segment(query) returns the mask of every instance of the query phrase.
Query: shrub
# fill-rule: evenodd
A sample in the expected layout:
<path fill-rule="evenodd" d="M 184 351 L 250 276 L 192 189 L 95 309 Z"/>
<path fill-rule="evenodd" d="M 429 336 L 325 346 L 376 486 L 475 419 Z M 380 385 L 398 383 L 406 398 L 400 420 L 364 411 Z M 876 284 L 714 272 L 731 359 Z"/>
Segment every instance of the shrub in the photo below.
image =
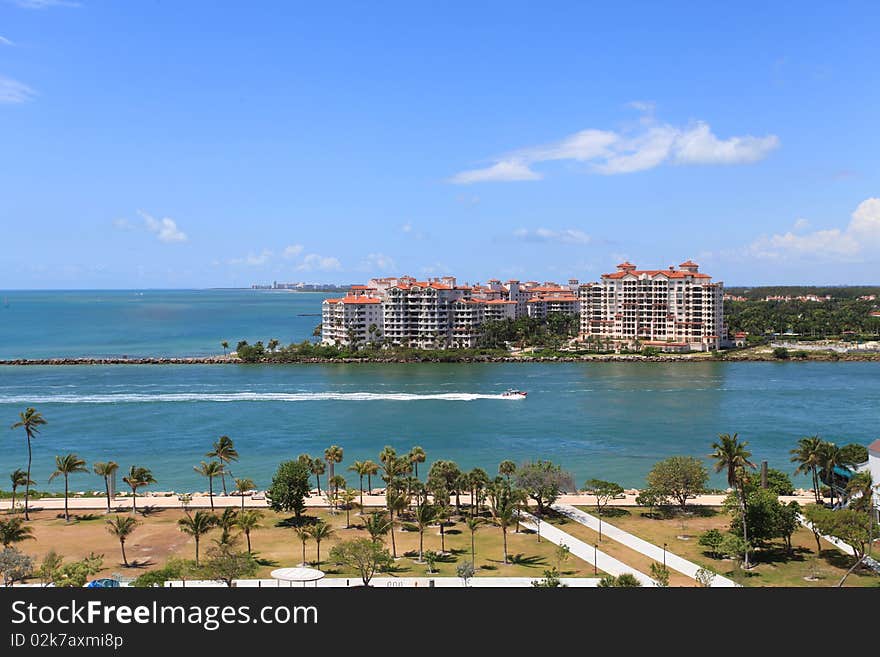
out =
<path fill-rule="evenodd" d="M 786 360 L 790 358 L 790 355 L 788 349 L 784 347 L 777 347 L 773 349 L 772 354 L 774 358 L 781 360 Z"/>
<path fill-rule="evenodd" d="M 699 545 L 706 547 L 712 556 L 717 557 L 720 553 L 724 538 L 723 534 L 717 529 L 711 529 L 701 534 L 698 541 Z"/>

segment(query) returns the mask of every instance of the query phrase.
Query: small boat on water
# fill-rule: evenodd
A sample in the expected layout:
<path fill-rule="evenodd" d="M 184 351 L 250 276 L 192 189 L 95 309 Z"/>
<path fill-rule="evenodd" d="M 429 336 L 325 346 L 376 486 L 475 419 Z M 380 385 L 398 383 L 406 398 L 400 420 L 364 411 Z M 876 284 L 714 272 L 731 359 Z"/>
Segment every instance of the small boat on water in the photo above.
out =
<path fill-rule="evenodd" d="M 527 392 L 515 389 L 508 389 L 502 393 L 502 397 L 518 397 L 525 398 L 528 394 Z"/>

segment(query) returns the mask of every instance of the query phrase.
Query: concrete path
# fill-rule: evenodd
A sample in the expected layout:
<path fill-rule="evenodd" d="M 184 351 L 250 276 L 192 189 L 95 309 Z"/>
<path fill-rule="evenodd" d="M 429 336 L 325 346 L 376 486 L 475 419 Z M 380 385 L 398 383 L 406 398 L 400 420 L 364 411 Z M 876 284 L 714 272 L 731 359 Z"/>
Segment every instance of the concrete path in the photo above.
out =
<path fill-rule="evenodd" d="M 522 513 L 521 525 L 533 531 L 539 528 L 540 537 L 558 545 L 563 543 L 570 548 L 570 553 L 591 564 L 595 564 L 601 570 L 611 575 L 618 576 L 624 573 L 631 573 L 646 587 L 654 587 L 654 582 L 650 577 L 586 543 L 550 524 L 544 521 L 540 521 L 533 515 L 526 513 Z"/>
<path fill-rule="evenodd" d="M 602 529 L 602 534 L 660 563 L 664 562 L 664 552 L 662 548 L 646 541 L 614 526 L 603 520 L 601 525 Z M 595 531 L 599 531 L 599 519 L 572 506 L 561 504 L 555 504 L 552 508 L 569 518 Z M 700 566 L 674 554 L 667 549 L 665 553 L 665 561 L 668 568 L 675 570 L 694 579 Z M 734 581 L 717 574 L 712 581 L 712 587 L 734 587 L 738 586 Z"/>
<path fill-rule="evenodd" d="M 369 586 L 377 588 L 430 588 L 432 579 L 435 587 L 463 588 L 462 579 L 455 577 L 426 577 L 397 578 L 393 577 L 374 577 Z M 539 578 L 513 577 L 472 577 L 467 586 L 476 588 L 517 587 L 532 587 L 532 582 Z M 358 577 L 347 578 L 337 577 L 328 577 L 318 581 L 318 588 L 341 588 L 361 586 L 363 581 Z M 279 584 L 278 580 L 270 579 L 252 579 L 248 580 L 236 580 L 236 586 L 240 588 L 252 587 L 271 588 L 290 588 L 289 583 L 283 582 Z M 582 587 L 597 587 L 599 578 L 560 578 L 561 583 L 573 588 Z M 226 587 L 224 583 L 213 581 L 190 581 L 186 581 L 186 587 Z M 178 588 L 183 585 L 180 581 L 166 582 L 166 587 Z M 292 589 L 301 588 L 302 584 L 293 584 Z M 315 584 L 310 582 L 305 588 L 314 588 Z"/>

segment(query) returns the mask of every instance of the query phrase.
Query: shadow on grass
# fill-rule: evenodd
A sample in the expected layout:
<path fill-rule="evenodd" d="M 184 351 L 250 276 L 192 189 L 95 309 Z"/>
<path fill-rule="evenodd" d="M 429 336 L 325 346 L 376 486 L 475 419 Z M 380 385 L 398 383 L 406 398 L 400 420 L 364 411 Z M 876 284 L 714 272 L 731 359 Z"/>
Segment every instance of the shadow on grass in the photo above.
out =
<path fill-rule="evenodd" d="M 444 533 L 447 535 L 458 535 L 462 534 L 462 530 L 456 529 L 445 529 Z"/>
<path fill-rule="evenodd" d="M 448 553 L 438 553 L 435 560 L 439 563 L 454 563 L 458 561 L 456 554 Z"/>
<path fill-rule="evenodd" d="M 847 555 L 835 549 L 823 549 L 819 556 L 829 565 L 840 569 L 847 570 L 853 565 L 854 557 L 850 555 Z"/>
<path fill-rule="evenodd" d="M 255 555 L 255 561 L 259 566 L 270 567 L 275 567 L 279 565 L 277 561 L 263 557 Z"/>
<path fill-rule="evenodd" d="M 145 505 L 147 506 L 138 507 L 138 512 L 144 517 L 148 517 L 161 514 L 165 509 L 157 507 L 154 505 Z"/>
<path fill-rule="evenodd" d="M 409 573 L 412 569 L 409 565 L 404 565 L 398 562 L 394 562 L 391 566 L 385 569 L 384 572 L 392 574 Z"/>
<path fill-rule="evenodd" d="M 295 528 L 305 526 L 310 526 L 316 524 L 319 518 L 312 516 L 304 516 L 297 518 L 295 516 L 283 519 L 277 521 L 275 525 L 277 527 Z"/>
<path fill-rule="evenodd" d="M 128 569 L 141 569 L 149 567 L 156 564 L 149 558 L 142 560 L 133 560 L 129 561 Z M 117 564 L 124 568 L 124 564 Z"/>
<path fill-rule="evenodd" d="M 545 557 L 534 555 L 526 556 L 521 553 L 509 556 L 510 564 L 531 568 L 545 567 L 548 565 Z"/>
<path fill-rule="evenodd" d="M 626 509 L 619 507 L 606 507 L 602 509 L 601 516 L 611 518 L 624 517 L 632 515 L 630 511 Z"/>
<path fill-rule="evenodd" d="M 85 514 L 73 515 L 72 519 L 77 522 L 87 522 L 94 521 L 100 519 L 102 515 L 94 513 L 87 513 Z"/>
<path fill-rule="evenodd" d="M 802 547 L 796 547 L 790 552 L 783 546 L 771 544 L 752 553 L 756 564 L 774 564 L 805 561 L 805 555 L 813 554 L 809 549 Z"/>

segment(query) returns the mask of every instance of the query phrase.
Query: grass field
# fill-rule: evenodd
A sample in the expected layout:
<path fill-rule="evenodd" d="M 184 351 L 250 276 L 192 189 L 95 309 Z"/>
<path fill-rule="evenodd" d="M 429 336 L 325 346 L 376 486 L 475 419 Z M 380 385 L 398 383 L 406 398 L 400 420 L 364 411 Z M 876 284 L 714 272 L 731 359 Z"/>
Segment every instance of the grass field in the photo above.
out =
<path fill-rule="evenodd" d="M 693 562 L 726 576 L 745 586 L 827 587 L 836 585 L 851 565 L 853 559 L 823 540 L 821 553 L 817 554 L 815 538 L 809 529 L 801 528 L 792 536 L 792 554 L 787 554 L 782 541 L 771 543 L 769 549 L 752 551 L 751 557 L 755 565 L 746 573 L 730 560 L 713 558 L 698 543 L 699 534 L 713 528 L 726 532 L 730 523 L 730 517 L 718 508 L 694 507 L 691 515 L 657 519 L 646 516 L 647 509 L 639 507 L 611 508 L 610 513 L 604 520 L 656 545 L 667 544 L 670 551 Z M 880 576 L 861 570 L 850 575 L 845 586 L 880 586 Z M 595 514 L 594 507 L 577 507 L 586 512 Z M 573 521 L 564 529 L 568 531 Z"/>
<path fill-rule="evenodd" d="M 138 518 L 141 523 L 126 542 L 126 552 L 131 568 L 123 568 L 118 540 L 106 531 L 107 515 L 99 512 L 74 514 L 70 525 L 55 511 L 31 512 L 34 539 L 18 543 L 17 547 L 35 558 L 37 565 L 49 549 L 53 549 L 69 561 L 87 556 L 91 552 L 104 555 L 104 568 L 98 576 L 117 574 L 125 578 L 133 578 L 144 572 L 162 566 L 170 556 L 192 559 L 195 555 L 194 540 L 180 531 L 176 522 L 184 515 L 180 509 L 159 509 Z M 538 542 L 534 533 L 508 531 L 508 547 L 511 563 L 503 564 L 502 533 L 498 527 L 485 523 L 475 535 L 476 575 L 542 578 L 545 570 L 557 566 L 555 546 L 547 541 Z M 273 568 L 299 565 L 302 561 L 302 545 L 291 528 L 282 524 L 290 515 L 266 511 L 261 528 L 251 533 L 252 547 L 261 565 L 257 577 L 268 577 Z M 352 577 L 356 573 L 328 564 L 326 560 L 335 541 L 368 536 L 356 514 L 351 512 L 351 528 L 345 529 L 345 513 L 311 509 L 306 515 L 311 518 L 319 517 L 334 526 L 335 535 L 321 544 L 321 568 L 331 576 Z M 447 553 L 436 564 L 436 576 L 456 576 L 456 565 L 471 558 L 471 536 L 462 519 L 453 519 L 445 527 Z M 398 559 L 391 574 L 398 576 L 426 576 L 426 564 L 418 562 L 418 531 L 406 531 L 398 525 L 395 530 Z M 563 577 L 593 577 L 593 566 L 571 555 L 560 567 Z M 430 526 L 424 535 L 424 550 L 440 551 L 439 526 Z M 201 539 L 201 554 L 203 558 L 220 532 L 217 528 Z M 318 559 L 315 541 L 308 541 L 305 559 L 312 564 Z M 245 550 L 244 536 L 237 545 Z M 390 537 L 386 537 L 385 544 L 391 550 Z"/>

